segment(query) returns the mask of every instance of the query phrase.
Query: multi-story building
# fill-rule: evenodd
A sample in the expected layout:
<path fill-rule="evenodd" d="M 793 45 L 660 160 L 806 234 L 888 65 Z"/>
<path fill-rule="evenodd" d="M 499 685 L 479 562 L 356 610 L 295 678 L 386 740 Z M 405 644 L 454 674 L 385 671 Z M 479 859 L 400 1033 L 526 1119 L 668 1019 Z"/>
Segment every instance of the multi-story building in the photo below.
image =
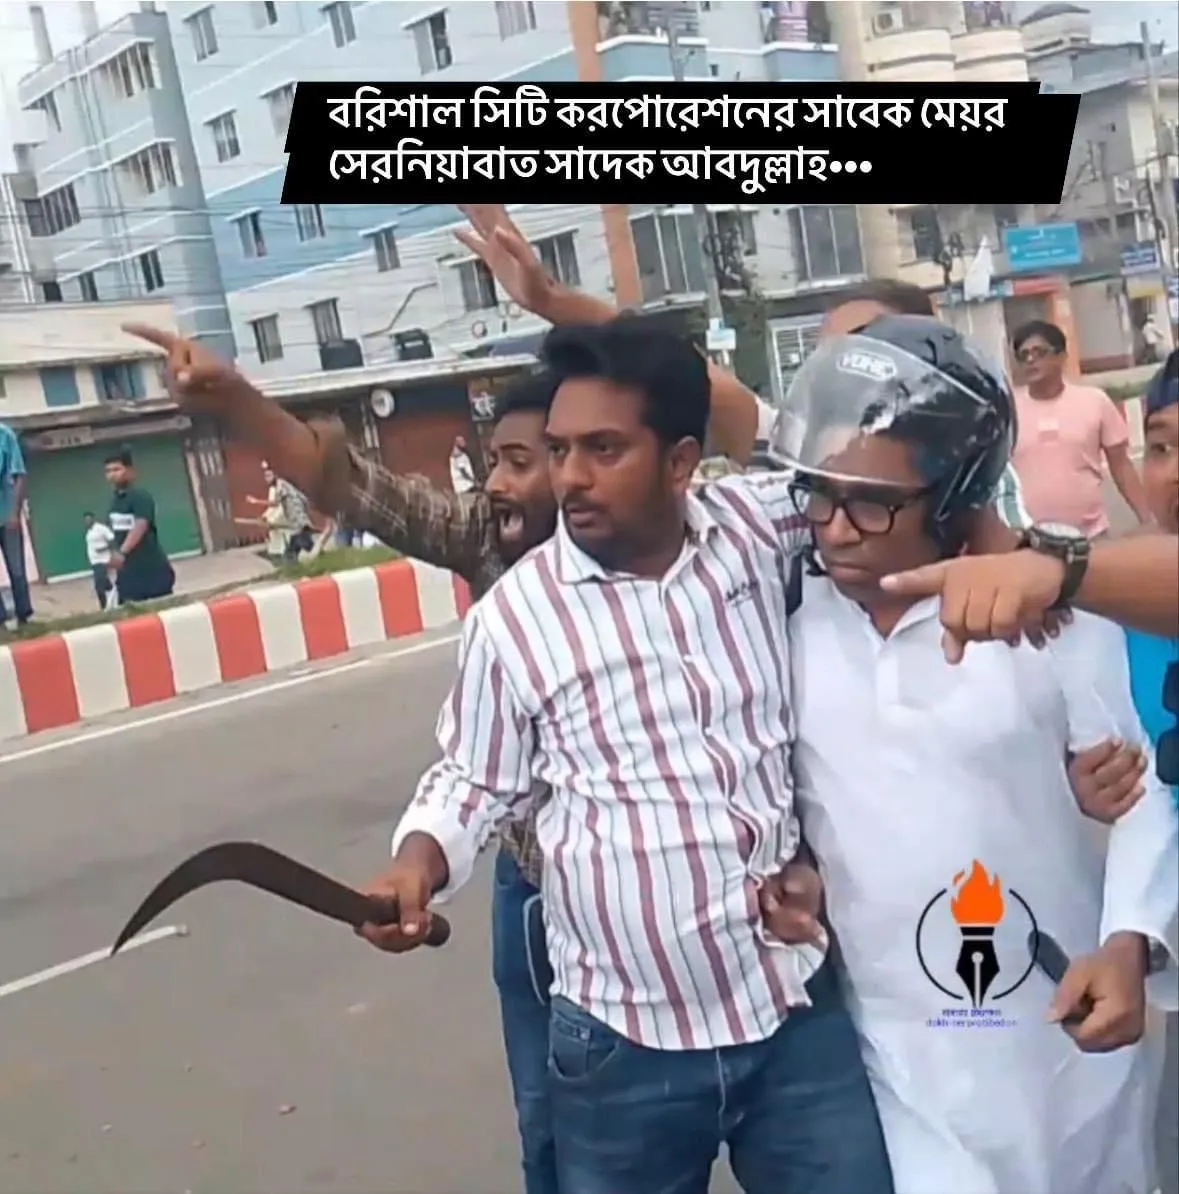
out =
<path fill-rule="evenodd" d="M 295 82 L 308 77 L 351 83 L 374 79 L 438 82 L 477 79 L 510 82 L 666 81 L 674 74 L 666 30 L 674 24 L 687 79 L 834 79 L 836 58 L 822 28 L 822 6 L 755 2 L 631 4 L 543 3 L 519 0 L 422 6 L 397 0 L 317 5 L 277 2 L 211 3 L 169 3 L 175 49 L 240 357 L 249 372 L 273 378 L 425 357 L 450 357 L 539 331 L 541 326 L 504 300 L 486 270 L 453 239 L 456 210 L 442 205 L 280 206 L 285 139 Z M 688 208 L 529 205 L 514 213 L 552 271 L 562 280 L 625 304 L 658 308 L 702 305 L 706 265 L 696 225 Z M 723 238 L 738 241 L 760 292 L 771 300 L 802 295 L 802 307 L 817 308 L 813 292 L 862 275 L 858 229 L 853 208 L 754 205 L 719 209 L 714 215 Z"/>
<path fill-rule="evenodd" d="M 167 394 L 157 354 L 120 330 L 123 322 L 142 321 L 173 330 L 177 325 L 171 300 L 151 298 L 132 301 L 33 303 L 5 309 L 0 340 L 0 418 L 20 434 L 28 468 L 29 540 L 33 577 L 50 580 L 88 571 L 83 539 L 83 513 L 105 510 L 110 494 L 102 473 L 105 453 L 126 443 L 132 447 L 141 478 L 155 496 L 162 539 L 173 556 L 200 552 L 210 544 L 209 499 L 219 480 L 205 476 L 200 438 Z"/>
<path fill-rule="evenodd" d="M 1004 359 L 1010 331 L 1030 318 L 1049 318 L 1067 330 L 1073 367 L 1084 369 L 1115 368 L 1132 361 L 1134 336 L 1148 309 L 1158 310 L 1160 324 L 1167 322 L 1161 270 L 1148 268 L 1157 207 L 1148 176 L 1158 177 L 1159 151 L 1151 118 L 1141 44 L 1099 45 L 1091 41 L 1091 17 L 1087 9 L 1067 3 L 1047 3 L 1016 22 L 1012 5 L 999 3 L 894 3 L 842 3 L 833 12 L 843 71 L 849 77 L 871 80 L 972 81 L 1041 81 L 1046 88 L 1081 92 L 1082 102 L 1061 204 L 1045 208 L 1024 204 L 958 207 L 905 204 L 860 209 L 866 252 L 874 273 L 898 276 L 939 294 L 948 317 Z M 1009 249 L 1022 228 L 1070 224 L 1079 228 L 1076 261 L 1039 267 Z M 964 302 L 963 282 L 983 250 L 989 287 L 985 295 Z M 1176 57 L 1173 53 L 1155 66 L 1167 102 L 1174 108 Z M 1136 272 L 1125 278 L 1123 254 Z M 1053 226 L 1046 235 L 1064 235 Z"/>
<path fill-rule="evenodd" d="M 1080 105 L 1061 204 L 1050 213 L 1055 222 L 1076 224 L 1080 259 L 1070 270 L 1071 299 L 1078 336 L 1083 349 L 1081 366 L 1095 371 L 1131 365 L 1143 347 L 1139 330 L 1150 314 L 1161 329 L 1174 322 L 1168 317 L 1164 264 L 1177 248 L 1167 244 L 1163 187 L 1175 187 L 1176 156 L 1161 144 L 1150 101 L 1143 42 L 1099 43 L 1092 41 L 1092 19 L 1089 11 L 1073 4 L 1053 3 L 1032 12 L 1021 25 L 1028 51 L 1030 72 L 1045 89 L 1080 93 Z M 1170 145 L 1174 147 L 1176 116 L 1179 112 L 1179 54 L 1158 44 L 1151 48 L 1163 112 L 1170 115 Z"/>
<path fill-rule="evenodd" d="M 40 64 L 18 83 L 20 107 L 43 116 L 43 134 L 38 143 L 22 146 L 23 158 L 11 181 L 25 209 L 31 274 L 40 300 L 94 302 L 152 296 L 172 299 L 180 328 L 225 352 L 234 351 L 219 265 L 174 55 L 168 17 L 149 2 L 100 29 L 93 4 L 81 4 L 85 41 L 54 55 L 41 6 L 28 8 Z"/>

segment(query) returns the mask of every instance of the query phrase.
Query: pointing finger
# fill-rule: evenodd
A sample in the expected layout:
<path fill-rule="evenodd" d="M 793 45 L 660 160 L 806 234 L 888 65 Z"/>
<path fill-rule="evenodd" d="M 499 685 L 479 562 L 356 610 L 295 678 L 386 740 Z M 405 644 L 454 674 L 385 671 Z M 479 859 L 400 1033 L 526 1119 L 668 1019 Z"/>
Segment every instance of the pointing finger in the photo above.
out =
<path fill-rule="evenodd" d="M 176 333 L 141 322 L 129 322 L 121 325 L 121 331 L 151 343 L 169 353 L 173 351 L 181 342 L 182 338 Z"/>
<path fill-rule="evenodd" d="M 947 561 L 914 569 L 884 577 L 880 582 L 881 588 L 890 593 L 921 597 L 941 594 L 947 571 Z"/>

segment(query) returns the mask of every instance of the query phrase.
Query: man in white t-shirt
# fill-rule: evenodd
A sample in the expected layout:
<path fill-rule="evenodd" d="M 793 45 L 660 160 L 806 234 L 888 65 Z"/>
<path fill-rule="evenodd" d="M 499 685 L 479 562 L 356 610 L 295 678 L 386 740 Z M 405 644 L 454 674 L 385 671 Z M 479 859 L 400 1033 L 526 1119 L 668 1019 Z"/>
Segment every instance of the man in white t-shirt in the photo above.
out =
<path fill-rule="evenodd" d="M 449 463 L 452 486 L 455 493 L 460 495 L 470 492 L 476 488 L 476 482 L 474 469 L 464 436 L 456 436 L 452 449 Z"/>
<path fill-rule="evenodd" d="M 98 600 L 100 610 L 106 610 L 108 596 L 111 590 L 110 563 L 114 534 L 106 524 L 96 519 L 93 513 L 88 512 L 84 514 L 86 548 L 88 560 L 92 570 L 95 595 Z"/>

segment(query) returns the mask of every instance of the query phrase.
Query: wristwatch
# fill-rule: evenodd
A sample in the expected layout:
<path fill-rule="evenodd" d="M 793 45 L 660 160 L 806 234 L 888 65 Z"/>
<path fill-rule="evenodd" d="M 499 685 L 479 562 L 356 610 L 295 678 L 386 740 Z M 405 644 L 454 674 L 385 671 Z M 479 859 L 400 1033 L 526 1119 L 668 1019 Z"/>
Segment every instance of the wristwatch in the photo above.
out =
<path fill-rule="evenodd" d="M 1147 939 L 1147 963 L 1146 972 L 1148 976 L 1158 974 L 1166 971 L 1171 964 L 1171 956 L 1166 946 L 1155 940 Z"/>
<path fill-rule="evenodd" d="M 1090 553 L 1090 541 L 1082 532 L 1066 524 L 1052 523 L 1041 523 L 1030 526 L 1023 533 L 1020 546 L 1056 559 L 1065 565 L 1065 573 L 1060 592 L 1052 608 L 1059 609 L 1068 606 L 1078 591 L 1088 568 Z"/>

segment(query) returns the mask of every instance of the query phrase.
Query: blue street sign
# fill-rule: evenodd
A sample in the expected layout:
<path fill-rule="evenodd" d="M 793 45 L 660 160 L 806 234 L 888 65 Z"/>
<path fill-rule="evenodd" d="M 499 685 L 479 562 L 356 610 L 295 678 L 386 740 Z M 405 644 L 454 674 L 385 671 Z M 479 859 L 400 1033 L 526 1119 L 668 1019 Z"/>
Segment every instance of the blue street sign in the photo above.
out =
<path fill-rule="evenodd" d="M 1132 245 L 1123 247 L 1121 251 L 1121 265 L 1123 274 L 1130 275 L 1155 272 L 1159 269 L 1159 260 L 1156 245 L 1152 242 L 1139 242 Z"/>
<path fill-rule="evenodd" d="M 1011 272 L 1049 271 L 1079 264 L 1083 260 L 1078 226 L 1074 223 L 1057 223 L 1031 226 L 1009 227 L 1003 230 L 1004 245 L 1008 260 L 1008 267 Z"/>

